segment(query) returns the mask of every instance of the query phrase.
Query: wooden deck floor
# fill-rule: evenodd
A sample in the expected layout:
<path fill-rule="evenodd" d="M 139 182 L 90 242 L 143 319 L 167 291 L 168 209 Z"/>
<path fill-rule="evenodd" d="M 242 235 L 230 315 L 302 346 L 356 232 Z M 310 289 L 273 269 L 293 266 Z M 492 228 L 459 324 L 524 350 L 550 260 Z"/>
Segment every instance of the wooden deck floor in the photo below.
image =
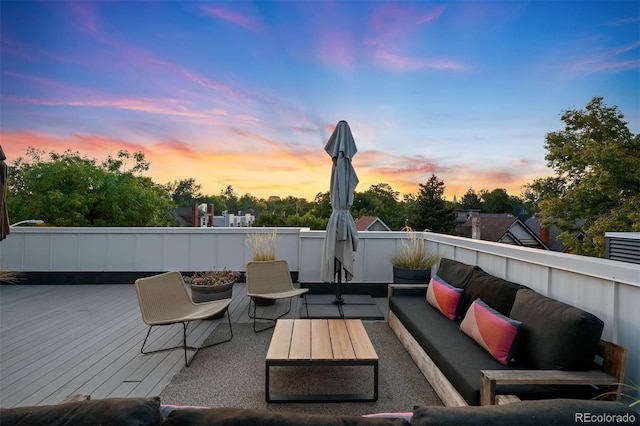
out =
<path fill-rule="evenodd" d="M 178 350 L 149 355 L 140 355 L 140 346 L 148 328 L 142 321 L 133 285 L 91 285 L 45 286 L 1 285 L 0 290 L 0 408 L 21 406 L 55 404 L 72 394 L 90 394 L 92 398 L 148 396 L 158 395 L 184 366 L 183 352 Z M 247 313 L 249 300 L 246 296 L 244 283 L 234 285 L 233 301 L 230 308 L 232 324 L 250 322 Z M 155 328 L 150 337 L 152 345 L 180 344 L 182 336 L 182 325 Z M 222 320 L 193 322 L 189 327 L 188 343 L 199 345 Z M 273 306 L 262 308 L 262 315 L 270 316 L 286 311 L 286 301 L 280 301 Z M 291 313 L 285 317 L 297 317 L 304 305 L 302 298 L 294 298 Z M 381 310 L 386 314 L 387 298 L 375 299 Z"/>

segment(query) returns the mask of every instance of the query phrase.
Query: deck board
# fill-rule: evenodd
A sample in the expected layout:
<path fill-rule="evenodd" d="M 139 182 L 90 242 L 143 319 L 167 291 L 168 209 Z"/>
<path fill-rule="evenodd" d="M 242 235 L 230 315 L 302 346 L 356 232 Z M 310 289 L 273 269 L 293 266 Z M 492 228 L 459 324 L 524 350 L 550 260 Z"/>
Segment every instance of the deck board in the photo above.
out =
<path fill-rule="evenodd" d="M 148 355 L 140 355 L 140 346 L 148 328 L 142 321 L 133 285 L 60 285 L 56 286 L 0 285 L 0 408 L 21 406 L 57 404 L 70 394 L 89 394 L 93 398 L 146 396 L 157 396 L 184 366 L 183 351 L 177 350 Z M 249 305 L 244 282 L 234 285 L 233 300 L 229 309 L 232 323 L 250 323 L 247 313 Z M 226 314 L 223 319 L 212 321 L 196 321 L 190 324 L 187 337 L 189 345 L 200 345 L 219 323 L 226 322 Z M 178 324 L 171 327 L 155 327 L 150 338 L 150 345 L 181 344 L 182 326 Z M 258 307 L 257 315 L 272 316 L 284 312 L 287 307 L 287 301 L 279 301 L 274 306 Z M 304 298 L 292 298 L 292 310 L 285 318 L 299 317 L 299 312 L 303 307 Z M 382 312 L 386 314 L 387 299 L 375 299 Z"/>

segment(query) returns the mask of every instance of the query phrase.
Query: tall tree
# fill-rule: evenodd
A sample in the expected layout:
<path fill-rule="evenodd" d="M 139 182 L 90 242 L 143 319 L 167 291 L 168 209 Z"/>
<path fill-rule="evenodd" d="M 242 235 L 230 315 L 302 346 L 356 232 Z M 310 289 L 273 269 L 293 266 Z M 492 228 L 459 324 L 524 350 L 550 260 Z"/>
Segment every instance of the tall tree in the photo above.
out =
<path fill-rule="evenodd" d="M 511 213 L 516 206 L 523 204 L 522 201 L 514 197 L 509 196 L 506 190 L 502 188 L 498 188 L 491 191 L 485 190 L 481 190 L 480 196 L 483 202 L 481 209 L 483 213 Z"/>
<path fill-rule="evenodd" d="M 604 257 L 604 231 L 640 231 L 640 135 L 631 133 L 622 114 L 616 106 L 610 107 L 605 104 L 602 97 L 594 97 L 583 110 L 566 110 L 561 117 L 566 127 L 562 130 L 548 133 L 545 138 L 546 159 L 548 166 L 555 170 L 556 177 L 539 180 L 534 183 L 542 197 L 538 204 L 547 221 L 555 219 L 555 223 L 562 231 L 558 238 L 575 253 Z M 583 221 L 582 230 L 588 238 L 576 239 L 577 224 Z"/>
<path fill-rule="evenodd" d="M 409 220 L 409 224 L 413 229 L 421 231 L 427 229 L 431 231 L 446 234 L 453 234 L 455 231 L 456 218 L 453 204 L 444 200 L 444 194 L 445 186 L 444 181 L 438 179 L 436 175 L 434 173 L 425 184 L 419 184 L 420 190 L 410 214 Z"/>
<path fill-rule="evenodd" d="M 79 153 L 68 150 L 62 154 L 51 152 L 47 160 L 43 152 L 31 148 L 27 150 L 27 159 L 19 157 L 10 169 L 10 181 L 7 205 L 14 220 L 21 220 L 35 218 L 57 226 L 167 226 L 174 222 L 171 212 L 175 206 L 165 188 L 152 182 L 150 178 L 134 175 L 147 169 L 148 165 L 141 152 L 134 155 L 135 164 L 126 171 L 122 168 L 123 164 L 111 157 L 98 166 L 93 158 L 81 157 Z M 131 158 L 125 150 L 119 153 L 124 159 Z"/>
<path fill-rule="evenodd" d="M 368 216 L 374 216 L 378 217 L 392 229 L 401 229 L 404 225 L 404 219 L 400 212 L 400 206 L 398 202 L 399 192 L 393 190 L 393 189 L 388 183 L 381 183 L 376 185 L 372 185 L 368 190 L 354 195 L 354 203 L 352 209 L 353 217 Z"/>
<path fill-rule="evenodd" d="M 190 207 L 195 203 L 199 202 L 203 196 L 201 192 L 201 185 L 196 183 L 195 178 L 187 178 L 189 179 L 176 180 L 165 185 L 167 189 L 171 194 L 172 200 L 176 203 L 178 207 Z"/>
<path fill-rule="evenodd" d="M 480 210 L 482 206 L 482 201 L 480 197 L 473 188 L 470 188 L 462 197 L 460 201 L 460 208 L 470 210 Z"/>

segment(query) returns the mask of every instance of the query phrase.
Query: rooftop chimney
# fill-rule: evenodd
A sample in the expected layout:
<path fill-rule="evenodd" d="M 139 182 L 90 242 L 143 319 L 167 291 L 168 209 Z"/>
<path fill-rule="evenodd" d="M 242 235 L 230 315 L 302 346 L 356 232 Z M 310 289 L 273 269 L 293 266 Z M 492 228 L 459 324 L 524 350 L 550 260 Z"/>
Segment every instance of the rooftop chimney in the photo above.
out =
<path fill-rule="evenodd" d="M 481 239 L 480 218 L 477 216 L 472 216 L 472 236 L 471 234 L 472 239 L 476 239 L 480 240 Z"/>

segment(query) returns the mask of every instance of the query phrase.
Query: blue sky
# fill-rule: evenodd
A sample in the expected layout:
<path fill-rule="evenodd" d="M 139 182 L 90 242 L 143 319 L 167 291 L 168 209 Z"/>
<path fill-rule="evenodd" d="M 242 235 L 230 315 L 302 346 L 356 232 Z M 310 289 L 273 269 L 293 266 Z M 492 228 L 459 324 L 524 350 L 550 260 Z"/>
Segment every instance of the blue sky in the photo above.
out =
<path fill-rule="evenodd" d="M 360 179 L 359 192 L 384 181 L 403 194 L 416 192 L 433 172 L 446 183 L 446 198 L 460 197 L 468 190 L 504 188 L 513 196 L 521 193 L 522 185 L 552 173 L 544 159 L 544 134 L 564 128 L 559 116 L 567 109 L 582 109 L 595 96 L 603 96 L 606 104 L 619 106 L 633 133 L 640 133 L 640 3 L 636 1 L 379 2 L 375 1 L 269 2 L 147 1 L 0 2 L 0 72 L 1 142 L 10 162 L 32 146 L 48 151 L 72 149 L 99 161 L 121 149 L 144 152 L 152 167 L 148 174 L 158 183 L 193 177 L 207 194 L 217 194 L 229 184 L 240 194 L 313 197 L 329 188 L 330 160 L 322 148 L 339 120 L 348 120 L 359 151 L 352 162 Z"/>

